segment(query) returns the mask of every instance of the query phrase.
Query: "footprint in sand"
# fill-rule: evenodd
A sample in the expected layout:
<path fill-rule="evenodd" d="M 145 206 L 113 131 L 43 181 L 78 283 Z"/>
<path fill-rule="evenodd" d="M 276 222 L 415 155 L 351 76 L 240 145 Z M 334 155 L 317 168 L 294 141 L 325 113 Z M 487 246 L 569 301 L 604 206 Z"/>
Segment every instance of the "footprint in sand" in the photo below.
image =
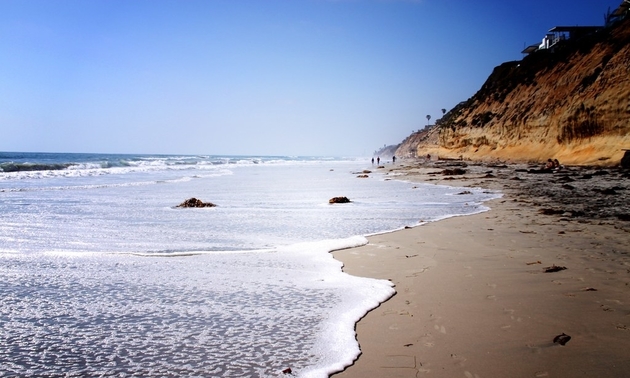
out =
<path fill-rule="evenodd" d="M 542 371 L 540 371 L 535 373 L 535 377 L 540 378 L 547 377 L 549 376 L 548 372 Z"/>
<path fill-rule="evenodd" d="M 435 343 L 431 334 L 426 334 L 422 336 L 419 341 L 426 347 L 428 347 L 430 348 L 435 346 Z"/>
<path fill-rule="evenodd" d="M 466 378 L 479 378 L 479 375 L 471 373 L 467 371 L 465 371 L 464 374 Z"/>
<path fill-rule="evenodd" d="M 521 322 L 522 319 L 519 317 L 515 317 L 514 314 L 515 310 L 513 309 L 506 309 L 504 308 L 503 310 L 504 314 L 509 315 L 510 315 L 510 319 L 513 321 Z"/>
<path fill-rule="evenodd" d="M 438 331 L 443 334 L 446 334 L 446 331 L 444 326 L 440 326 L 436 324 L 435 326 L 434 324 L 434 328 Z"/>
<path fill-rule="evenodd" d="M 528 344 L 525 345 L 530 349 L 530 350 L 532 353 L 539 354 L 542 352 L 542 348 L 539 346 Z"/>
<path fill-rule="evenodd" d="M 488 287 L 495 289 L 497 286 L 497 285 L 493 283 L 494 284 L 487 284 Z"/>
<path fill-rule="evenodd" d="M 451 358 L 455 361 L 458 366 L 463 366 L 465 362 L 467 359 L 463 357 L 459 356 L 455 354 L 451 354 Z"/>
<path fill-rule="evenodd" d="M 489 295 L 485 297 L 487 298 L 485 299 L 492 300 L 496 300 L 496 296 L 494 295 Z"/>
<path fill-rule="evenodd" d="M 418 277 L 419 276 L 430 268 L 426 267 L 418 271 L 406 276 L 406 278 Z"/>

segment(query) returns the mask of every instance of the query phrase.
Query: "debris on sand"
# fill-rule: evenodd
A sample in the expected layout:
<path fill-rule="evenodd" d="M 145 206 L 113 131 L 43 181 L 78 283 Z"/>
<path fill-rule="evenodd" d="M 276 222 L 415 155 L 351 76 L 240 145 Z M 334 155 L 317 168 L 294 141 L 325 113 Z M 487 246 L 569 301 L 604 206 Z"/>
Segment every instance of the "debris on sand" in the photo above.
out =
<path fill-rule="evenodd" d="M 556 336 L 553 340 L 554 343 L 559 344 L 563 346 L 571 339 L 571 336 L 565 334 L 565 333 L 561 333 L 563 334 Z"/>
<path fill-rule="evenodd" d="M 562 270 L 566 270 L 567 268 L 563 266 L 559 266 L 553 265 L 552 266 L 543 268 L 543 270 L 545 273 L 562 271 Z"/>

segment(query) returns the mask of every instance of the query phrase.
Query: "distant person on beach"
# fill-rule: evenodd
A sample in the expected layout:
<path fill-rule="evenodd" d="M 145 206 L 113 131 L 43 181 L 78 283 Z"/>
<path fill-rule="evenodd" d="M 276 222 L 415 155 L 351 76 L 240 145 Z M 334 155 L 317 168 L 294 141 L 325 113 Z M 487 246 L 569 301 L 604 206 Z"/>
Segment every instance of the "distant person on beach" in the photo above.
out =
<path fill-rule="evenodd" d="M 380 164 L 380 157 L 381 156 L 377 157 L 377 164 Z"/>
<path fill-rule="evenodd" d="M 546 170 L 552 170 L 554 167 L 554 161 L 553 163 L 552 159 L 548 159 L 546 165 L 541 169 Z"/>
<path fill-rule="evenodd" d="M 429 160 L 431 160 L 431 155 L 429 154 L 427 154 L 427 160 L 431 161 Z"/>
<path fill-rule="evenodd" d="M 372 156 L 371 162 L 373 166 L 374 163 L 374 158 Z"/>
<path fill-rule="evenodd" d="M 394 155 L 392 158 L 393 163 L 395 164 L 396 160 L 396 158 Z"/>
<path fill-rule="evenodd" d="M 554 169 L 559 170 L 562 168 L 562 167 L 559 162 L 558 159 L 554 159 L 553 162 Z"/>

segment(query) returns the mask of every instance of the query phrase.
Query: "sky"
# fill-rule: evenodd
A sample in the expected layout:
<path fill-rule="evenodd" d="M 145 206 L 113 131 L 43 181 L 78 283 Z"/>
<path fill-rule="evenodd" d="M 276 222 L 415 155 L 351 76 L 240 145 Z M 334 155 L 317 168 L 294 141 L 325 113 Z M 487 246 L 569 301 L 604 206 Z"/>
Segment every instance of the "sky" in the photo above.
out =
<path fill-rule="evenodd" d="M 559 25 L 603 25 L 607 9 L 615 10 L 621 0 L 335 0 L 0 0 L 0 151 L 325 156 L 368 156 L 382 146 L 400 143 L 414 131 L 424 127 L 430 114 L 432 123 L 446 111 L 475 94 L 498 64 L 522 59 L 523 46 L 538 43 L 551 27 Z"/>

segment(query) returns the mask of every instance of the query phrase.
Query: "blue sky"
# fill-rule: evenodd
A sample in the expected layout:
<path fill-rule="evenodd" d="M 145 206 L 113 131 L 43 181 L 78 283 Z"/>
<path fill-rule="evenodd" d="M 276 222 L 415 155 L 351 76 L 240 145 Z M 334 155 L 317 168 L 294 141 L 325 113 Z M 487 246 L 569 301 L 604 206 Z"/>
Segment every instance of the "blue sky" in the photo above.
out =
<path fill-rule="evenodd" d="M 602 25 L 607 8 L 616 9 L 621 0 L 542 1 L 484 0 L 204 0 L 167 1 L 155 0 L 0 0 L 0 151 L 210 154 L 365 156 L 385 144 L 396 144 L 427 123 L 426 114 L 439 119 L 442 108 L 449 109 L 472 96 L 481 86 L 494 67 L 506 61 L 521 59 L 523 46 L 539 42 L 549 28 L 558 25 Z"/>

